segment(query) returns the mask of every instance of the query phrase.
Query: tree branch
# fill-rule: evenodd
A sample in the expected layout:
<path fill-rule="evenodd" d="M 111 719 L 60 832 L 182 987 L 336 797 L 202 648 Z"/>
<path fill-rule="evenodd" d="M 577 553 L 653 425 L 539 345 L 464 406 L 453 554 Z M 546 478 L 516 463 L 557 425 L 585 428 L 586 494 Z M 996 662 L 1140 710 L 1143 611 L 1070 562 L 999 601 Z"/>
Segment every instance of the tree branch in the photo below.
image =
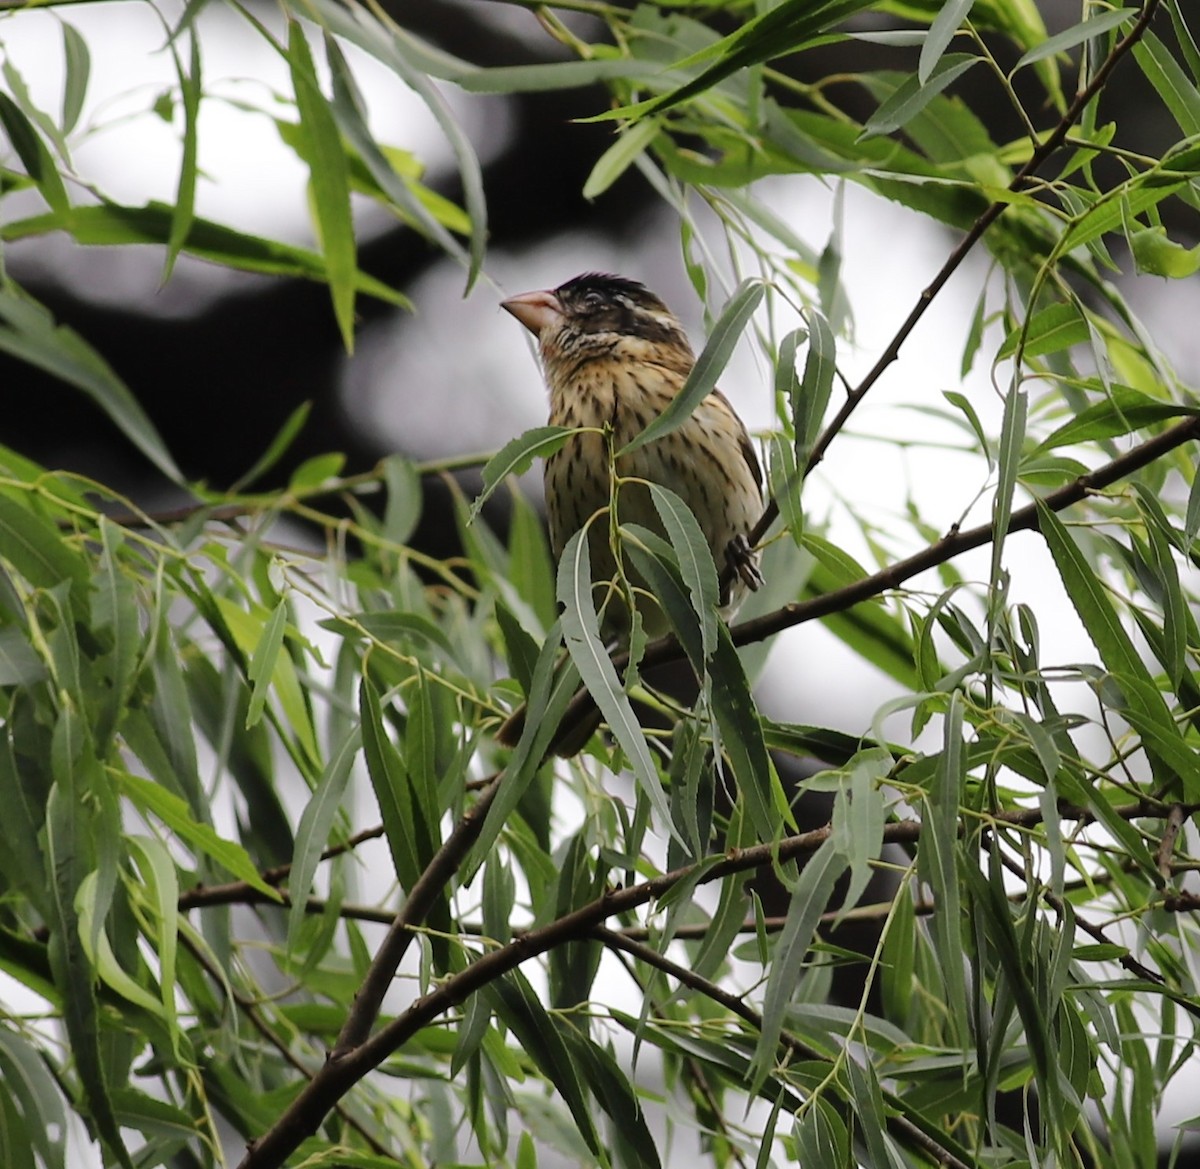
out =
<path fill-rule="evenodd" d="M 895 588 L 920 573 L 991 542 L 996 534 L 992 522 L 962 531 L 953 530 L 942 539 L 911 556 L 844 587 L 805 601 L 791 603 L 771 613 L 739 623 L 730 629 L 735 646 L 757 643 L 783 630 L 845 610 Z M 1069 484 L 1012 513 L 1005 534 L 1036 528 L 1039 504 L 1057 513 L 1153 462 L 1175 448 L 1200 437 L 1200 415 L 1182 421 Z M 562 719 L 556 741 L 568 738 L 574 728 L 592 715 L 594 704 L 590 694 L 582 688 L 573 698 Z M 676 639 L 669 635 L 648 644 L 640 662 L 643 669 L 681 660 L 684 655 Z M 628 662 L 628 653 L 622 652 L 613 656 L 613 666 L 620 675 Z"/>
<path fill-rule="evenodd" d="M 340 1046 L 265 1135 L 250 1146 L 238 1169 L 276 1169 L 307 1137 L 315 1133 L 326 1113 L 362 1078 L 438 1016 L 519 965 L 568 942 L 584 938 L 609 918 L 659 900 L 683 880 L 703 885 L 740 873 L 815 853 L 832 832 L 830 824 L 780 841 L 728 852 L 712 863 L 712 859 L 666 873 L 638 884 L 612 890 L 548 924 L 523 933 L 505 945 L 482 955 L 465 969 L 445 979 L 384 1026 L 352 1047 L 343 1046 L 346 1033 L 366 1033 L 376 1016 L 368 1017 L 364 992 L 360 992 L 352 1012 L 359 1014 L 352 1032 L 349 1020 L 339 1039 Z M 414 889 L 372 967 L 372 975 L 395 957 L 396 937 L 408 941 L 410 930 L 447 882 L 472 842 L 496 788 L 498 779 L 451 835 Z M 922 827 L 919 821 L 899 820 L 884 826 L 882 843 L 919 844 Z M 1040 807 L 991 814 L 990 819 L 1014 826 L 1034 826 L 1044 820 Z M 1123 818 L 1164 814 L 1163 804 L 1145 799 L 1115 810 Z M 1064 819 L 1081 819 L 1093 815 L 1087 808 L 1063 805 L 1058 814 Z"/>

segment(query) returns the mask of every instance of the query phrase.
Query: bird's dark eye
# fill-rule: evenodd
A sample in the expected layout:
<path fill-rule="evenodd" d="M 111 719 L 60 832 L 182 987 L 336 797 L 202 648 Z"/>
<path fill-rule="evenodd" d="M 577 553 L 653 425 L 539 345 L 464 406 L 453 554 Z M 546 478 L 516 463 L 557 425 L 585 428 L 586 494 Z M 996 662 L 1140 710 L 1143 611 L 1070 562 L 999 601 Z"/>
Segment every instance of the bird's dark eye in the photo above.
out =
<path fill-rule="evenodd" d="M 605 298 L 602 293 L 593 290 L 585 293 L 581 299 L 581 306 L 584 311 L 593 312 L 602 308 L 605 304 Z"/>

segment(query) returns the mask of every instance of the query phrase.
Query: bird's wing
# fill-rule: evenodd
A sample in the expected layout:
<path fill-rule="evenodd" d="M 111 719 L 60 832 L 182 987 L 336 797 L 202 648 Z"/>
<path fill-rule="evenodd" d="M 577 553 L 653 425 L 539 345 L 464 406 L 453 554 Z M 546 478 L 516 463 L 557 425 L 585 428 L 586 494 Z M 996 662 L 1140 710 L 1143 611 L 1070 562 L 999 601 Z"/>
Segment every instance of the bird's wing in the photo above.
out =
<path fill-rule="evenodd" d="M 750 470 L 757 487 L 761 490 L 763 483 L 763 477 L 761 467 L 753 443 L 747 430 L 726 396 L 718 389 L 713 389 L 712 394 L 723 402 L 738 423 L 739 431 L 738 441 L 741 452 Z"/>

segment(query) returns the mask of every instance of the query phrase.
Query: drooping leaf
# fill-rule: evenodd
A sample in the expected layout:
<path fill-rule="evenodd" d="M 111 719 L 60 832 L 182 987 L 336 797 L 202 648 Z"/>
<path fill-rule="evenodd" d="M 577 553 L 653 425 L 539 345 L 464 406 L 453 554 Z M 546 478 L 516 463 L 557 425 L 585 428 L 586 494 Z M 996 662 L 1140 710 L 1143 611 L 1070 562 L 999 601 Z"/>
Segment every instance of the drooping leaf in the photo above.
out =
<path fill-rule="evenodd" d="M 623 456 L 674 431 L 685 422 L 699 404 L 713 390 L 735 347 L 764 294 L 764 285 L 758 279 L 748 279 L 741 284 L 726 304 L 714 325 L 708 341 L 681 389 L 662 413 L 652 420 L 648 426 L 617 452 L 618 456 Z"/>

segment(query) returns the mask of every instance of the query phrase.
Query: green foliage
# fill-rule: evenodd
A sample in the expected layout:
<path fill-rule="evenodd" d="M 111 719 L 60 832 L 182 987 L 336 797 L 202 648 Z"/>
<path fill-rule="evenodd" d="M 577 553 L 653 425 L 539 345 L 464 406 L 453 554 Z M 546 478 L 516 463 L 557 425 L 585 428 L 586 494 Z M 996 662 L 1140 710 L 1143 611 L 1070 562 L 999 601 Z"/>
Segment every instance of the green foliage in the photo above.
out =
<path fill-rule="evenodd" d="M 317 251 L 249 235 L 194 214 L 208 90 L 199 4 L 167 28 L 178 83 L 145 113 L 178 121 L 181 166 L 175 202 L 125 206 L 76 171 L 95 53 L 62 4 L 63 97 L 56 114 L 37 107 L 12 55 L 0 70 L 0 199 L 22 199 L 0 222 L 0 242 L 64 233 L 84 248 L 149 244 L 231 268 L 323 282 L 348 350 L 359 295 L 409 302 L 359 269 L 350 195 L 371 198 L 465 269 L 468 289 L 486 266 L 487 194 L 478 160 L 443 94 L 502 95 L 604 85 L 614 135 L 583 188 L 594 199 L 636 171 L 679 217 L 685 266 L 711 320 L 710 341 L 677 405 L 633 442 L 647 443 L 684 419 L 749 337 L 771 365 L 770 506 L 761 526 L 767 585 L 730 629 L 717 616 L 720 567 L 678 497 L 654 488 L 659 528 L 607 524 L 631 580 L 655 595 L 674 634 L 618 653 L 603 645 L 587 539 L 573 538 L 555 567 L 534 510 L 515 497 L 507 543 L 488 527 L 482 505 L 571 432 L 544 426 L 512 439 L 487 463 L 476 503 L 458 500 L 463 556 L 439 562 L 412 545 L 426 468 L 397 457 L 351 477 L 336 452 L 308 460 L 282 490 L 250 494 L 307 422 L 301 408 L 236 486 L 159 517 L 95 483 L 0 449 L 0 1161 L 56 1169 L 89 1155 L 119 1165 L 226 1164 L 228 1130 L 250 1142 L 243 1166 L 571 1163 L 655 1169 L 695 1150 L 713 1165 L 897 1166 L 1153 1165 L 1164 1091 L 1196 1068 L 1196 818 L 1200 808 L 1197 399 L 1124 297 L 1134 277 L 1193 277 L 1200 253 L 1177 226 L 1200 205 L 1200 31 L 1183 0 L 1084 9 L 1077 24 L 1049 37 L 1031 0 L 880 0 L 528 5 L 571 59 L 487 69 L 435 49 L 372 5 L 314 0 L 288 6 L 282 38 L 231 4 L 288 65 L 292 107 L 265 111 L 307 169 Z M 968 471 L 940 491 L 990 522 L 945 533 L 892 483 L 869 513 L 845 483 L 823 482 L 829 515 L 812 506 L 806 484 L 976 242 L 991 255 L 961 352 L 963 373 L 987 363 L 1003 406 L 956 388 L 917 404 L 924 418 L 952 427 Z M 761 179 L 857 185 L 961 237 L 869 373 L 849 381 L 854 304 L 841 276 L 844 206 L 829 240 L 808 239 L 776 210 Z M 889 678 L 894 696 L 855 726 L 792 725 L 765 716 L 750 684 L 776 634 L 817 619 L 841 650 Z M 148 418 L 104 358 L 0 270 L 0 349 L 77 387 L 172 482 L 187 486 Z M 346 47 L 364 51 L 425 101 L 457 160 L 463 207 L 425 185 L 419 158 L 374 136 Z M 1145 78 L 1167 131 L 1160 151 L 1125 137 L 1111 88 L 1117 67 Z M 1091 647 L 1075 662 L 1043 643 L 1052 591 Z M 686 660 L 699 683 L 692 710 L 653 689 L 648 669 Z M 292 521 L 329 533 L 327 555 L 299 552 L 280 533 Z M 1012 547 L 1029 528 L 1047 567 L 1032 590 Z M 827 47 L 851 49 L 856 72 L 814 77 L 810 63 Z M 570 762 L 551 752 L 598 713 L 607 726 Z M 1022 132 L 996 142 L 984 110 L 999 92 Z M 847 951 L 833 928 L 850 918 L 875 927 L 865 954 Z M 798 795 L 828 796 L 829 823 L 804 832 Z M 832 656 L 788 663 L 810 686 L 840 667 Z M 850 967 L 860 976 L 854 1007 L 833 1006 L 830 987 Z M 28 14 L 0 0 L 0 43 Z M 848 517 L 858 539 L 841 548 L 828 516 Z M 959 557 L 985 545 L 991 563 L 976 577 Z M 636 699 L 668 729 L 647 730 Z"/>

